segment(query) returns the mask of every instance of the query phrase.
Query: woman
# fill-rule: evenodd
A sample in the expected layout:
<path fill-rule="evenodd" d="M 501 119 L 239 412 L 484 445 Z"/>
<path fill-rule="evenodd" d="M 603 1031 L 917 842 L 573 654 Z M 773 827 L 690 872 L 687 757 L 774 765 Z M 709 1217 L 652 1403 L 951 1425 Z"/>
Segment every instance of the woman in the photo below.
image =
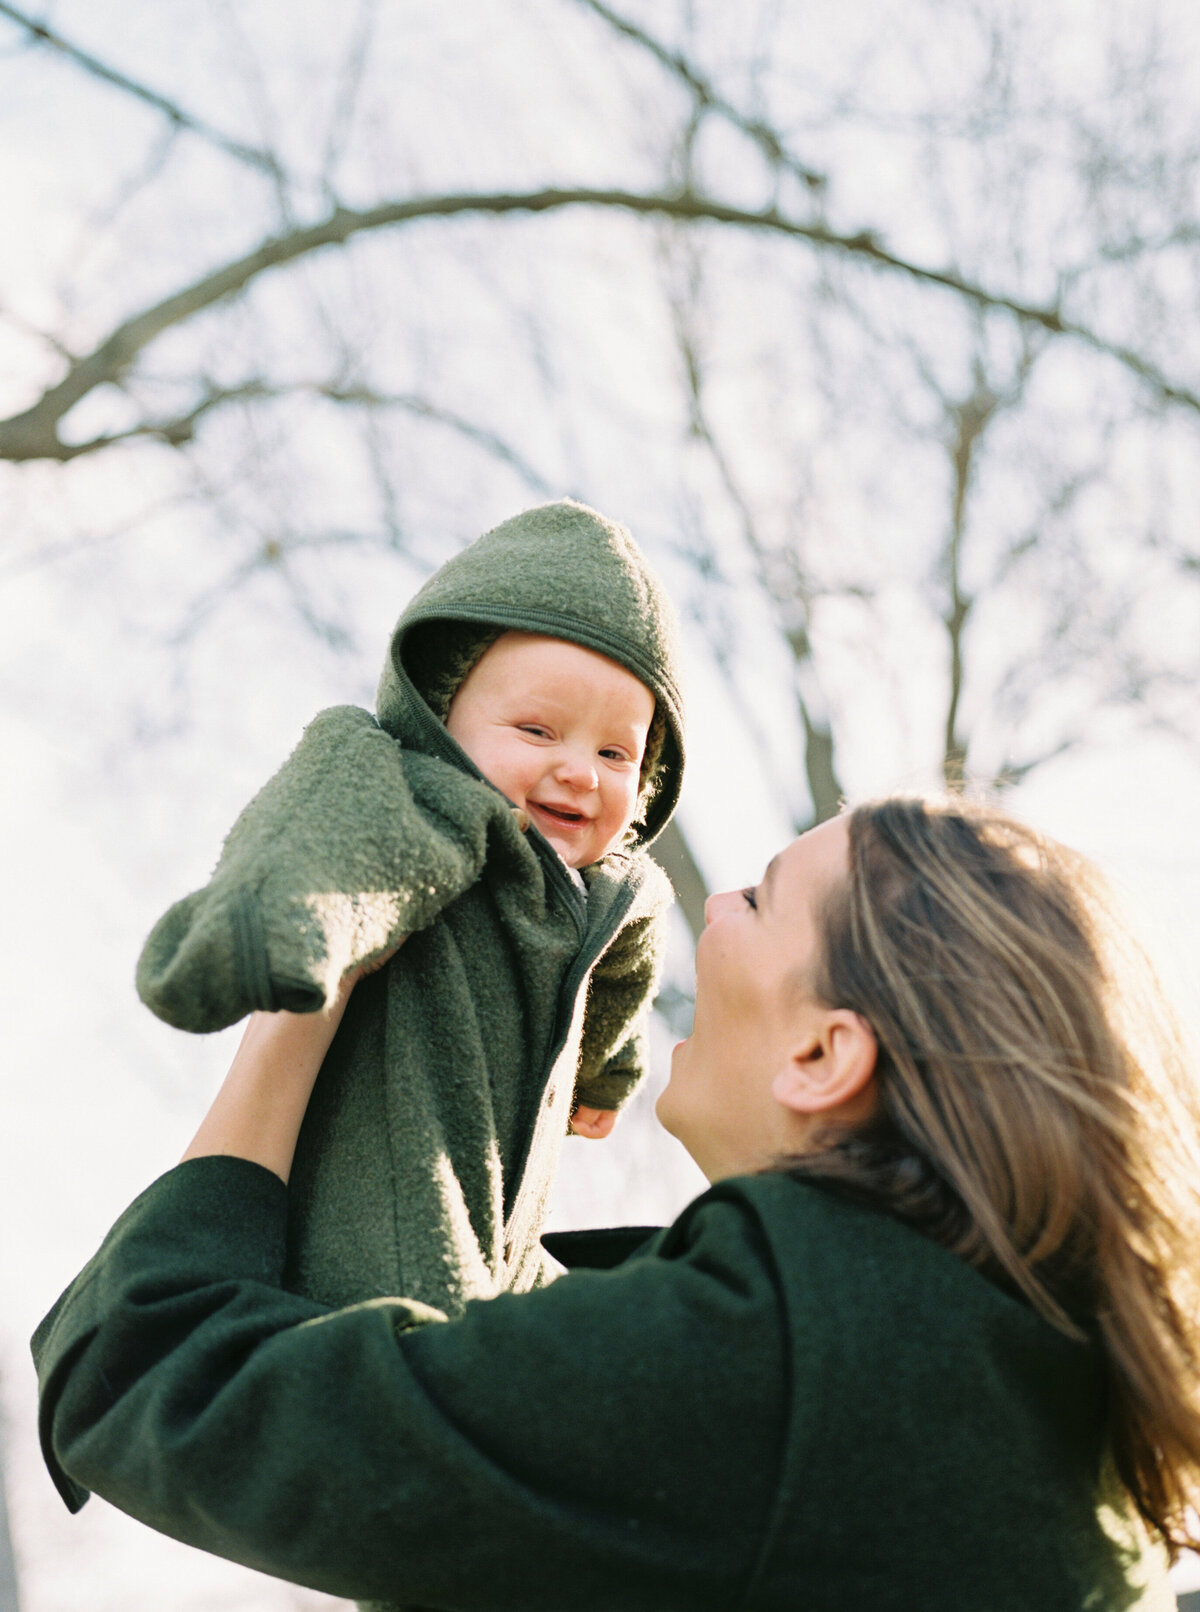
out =
<path fill-rule="evenodd" d="M 1157 1000 L 1117 975 L 1091 881 L 1078 860 L 997 812 L 898 799 L 861 808 L 794 841 L 753 889 L 712 898 L 698 953 L 696 1027 L 677 1051 L 658 1113 L 715 1184 L 667 1230 L 612 1270 L 576 1271 L 538 1292 L 475 1303 L 453 1323 L 400 1298 L 333 1312 L 281 1290 L 289 1158 L 330 1023 L 284 1017 L 254 1020 L 225 1087 L 180 1166 L 147 1190 L 38 1331 L 44 1450 L 69 1506 L 93 1489 L 163 1531 L 280 1576 L 352 1597 L 443 1607 L 576 1609 L 822 1608 L 980 1611 L 1171 1606 L 1161 1551 L 1190 1541 L 1200 1459 L 1196 1325 L 1198 1111 Z"/>

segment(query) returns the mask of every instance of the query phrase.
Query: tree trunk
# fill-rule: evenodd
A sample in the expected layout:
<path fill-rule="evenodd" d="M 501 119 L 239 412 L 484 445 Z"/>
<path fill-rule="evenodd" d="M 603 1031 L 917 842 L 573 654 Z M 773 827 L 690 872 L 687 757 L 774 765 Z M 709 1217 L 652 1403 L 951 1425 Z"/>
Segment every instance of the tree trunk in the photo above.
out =
<path fill-rule="evenodd" d="M 704 908 L 709 892 L 704 878 L 694 858 L 675 817 L 668 825 L 653 846 L 651 854 L 667 874 L 675 891 L 678 902 L 691 931 L 694 941 L 698 939 L 705 925 Z"/>
<path fill-rule="evenodd" d="M 812 802 L 814 826 L 837 815 L 840 810 L 844 796 L 835 768 L 833 734 L 828 725 L 814 721 L 805 703 L 801 701 L 800 707 L 805 733 L 805 770 Z"/>

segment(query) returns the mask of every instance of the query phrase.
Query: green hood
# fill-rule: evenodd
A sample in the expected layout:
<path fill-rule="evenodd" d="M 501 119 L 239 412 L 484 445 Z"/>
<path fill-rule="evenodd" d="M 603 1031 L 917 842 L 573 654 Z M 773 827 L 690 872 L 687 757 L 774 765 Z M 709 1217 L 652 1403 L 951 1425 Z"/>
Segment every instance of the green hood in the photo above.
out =
<path fill-rule="evenodd" d="M 517 629 L 569 640 L 603 654 L 624 666 L 653 692 L 667 723 L 657 787 L 637 840 L 647 846 L 666 825 L 678 801 L 684 758 L 678 622 L 672 605 L 627 529 L 584 505 L 564 500 L 533 508 L 497 526 L 440 568 L 407 606 L 396 627 L 377 693 L 377 715 L 382 728 L 402 739 L 418 734 L 437 749 L 456 747 L 418 692 L 411 676 L 414 629 L 420 628 L 421 654 L 428 655 L 431 636 L 425 623 L 457 621 Z"/>

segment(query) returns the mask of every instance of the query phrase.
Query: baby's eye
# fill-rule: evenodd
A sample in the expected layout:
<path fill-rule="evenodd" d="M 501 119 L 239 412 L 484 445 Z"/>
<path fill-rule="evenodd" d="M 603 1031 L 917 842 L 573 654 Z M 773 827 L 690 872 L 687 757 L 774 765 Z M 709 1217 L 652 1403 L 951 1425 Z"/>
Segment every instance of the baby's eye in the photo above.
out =
<path fill-rule="evenodd" d="M 550 734 L 548 729 L 538 724 L 518 724 L 518 731 L 539 738 L 549 738 Z"/>
<path fill-rule="evenodd" d="M 609 747 L 602 750 L 600 753 L 603 758 L 614 762 L 627 763 L 631 762 L 632 758 L 625 752 L 614 747 Z"/>
<path fill-rule="evenodd" d="M 758 907 L 755 888 L 751 887 L 743 890 L 741 893 L 744 899 L 752 910 L 757 911 Z"/>

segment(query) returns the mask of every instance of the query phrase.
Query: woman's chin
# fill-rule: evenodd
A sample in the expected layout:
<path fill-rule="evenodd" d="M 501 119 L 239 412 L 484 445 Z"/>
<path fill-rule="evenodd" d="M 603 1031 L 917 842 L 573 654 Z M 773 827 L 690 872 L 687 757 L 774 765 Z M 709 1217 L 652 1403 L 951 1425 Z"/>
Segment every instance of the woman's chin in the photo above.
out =
<path fill-rule="evenodd" d="M 690 1151 L 687 1140 L 688 1116 L 686 1063 L 689 1044 L 686 1040 L 677 1044 L 672 1053 L 671 1072 L 666 1084 L 656 1100 L 655 1111 L 659 1122 L 665 1130 Z"/>
<path fill-rule="evenodd" d="M 655 1106 L 655 1113 L 660 1124 L 670 1135 L 678 1137 L 674 1112 L 675 1106 L 672 1077 L 656 1099 Z"/>

